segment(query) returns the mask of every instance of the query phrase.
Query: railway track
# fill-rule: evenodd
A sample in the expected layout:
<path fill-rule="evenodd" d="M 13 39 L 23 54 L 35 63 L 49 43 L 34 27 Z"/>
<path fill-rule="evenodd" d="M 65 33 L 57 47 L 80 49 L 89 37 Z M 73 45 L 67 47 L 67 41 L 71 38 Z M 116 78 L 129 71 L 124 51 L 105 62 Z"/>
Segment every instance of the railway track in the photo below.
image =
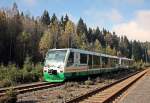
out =
<path fill-rule="evenodd" d="M 54 83 L 42 82 L 38 82 L 40 83 L 36 83 L 24 85 L 13 87 L 5 88 L 1 88 L 0 91 L 0 97 L 5 95 L 6 94 L 6 90 L 7 91 L 11 88 L 15 90 L 16 90 L 16 92 L 20 94 L 20 93 L 24 93 L 38 90 L 45 89 L 52 87 L 54 87 L 62 85 L 62 83 Z"/>
<path fill-rule="evenodd" d="M 130 75 L 115 82 L 100 88 L 96 88 L 95 90 L 90 91 L 87 93 L 79 96 L 75 98 L 71 98 L 73 99 L 67 101 L 66 103 L 79 103 L 77 102 L 84 103 L 109 103 L 116 99 L 120 94 L 128 88 L 134 83 L 148 72 L 148 70 L 143 70 L 145 71 L 138 72 Z"/>

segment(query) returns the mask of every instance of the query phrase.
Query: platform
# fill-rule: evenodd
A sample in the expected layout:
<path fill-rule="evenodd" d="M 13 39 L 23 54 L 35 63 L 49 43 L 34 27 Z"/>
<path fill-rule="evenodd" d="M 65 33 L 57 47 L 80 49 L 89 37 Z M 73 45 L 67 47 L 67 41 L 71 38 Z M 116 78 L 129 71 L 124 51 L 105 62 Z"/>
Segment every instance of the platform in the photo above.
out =
<path fill-rule="evenodd" d="M 147 74 L 143 77 L 129 89 L 121 98 L 118 102 L 119 103 L 150 103 L 150 74 Z"/>

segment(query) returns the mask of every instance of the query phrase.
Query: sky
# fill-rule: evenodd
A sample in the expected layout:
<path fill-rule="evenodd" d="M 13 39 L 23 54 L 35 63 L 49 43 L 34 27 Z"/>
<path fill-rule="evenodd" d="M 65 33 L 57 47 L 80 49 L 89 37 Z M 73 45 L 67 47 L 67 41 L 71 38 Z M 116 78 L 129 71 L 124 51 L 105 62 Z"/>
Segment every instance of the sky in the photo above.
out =
<path fill-rule="evenodd" d="M 80 17 L 84 20 L 88 27 L 96 28 L 98 25 L 100 29 L 105 28 L 112 32 L 116 32 L 117 36 L 126 35 L 129 39 L 130 40 L 135 40 L 144 41 L 142 42 L 149 41 L 150 43 L 150 0 L 0 0 L 0 8 L 10 8 L 14 2 L 16 2 L 19 10 L 25 12 L 23 13 L 29 14 L 34 17 L 41 16 L 44 10 L 48 10 L 50 17 L 54 12 L 59 18 L 63 15 L 67 14 L 71 20 L 75 22 L 77 24 L 78 21 Z"/>

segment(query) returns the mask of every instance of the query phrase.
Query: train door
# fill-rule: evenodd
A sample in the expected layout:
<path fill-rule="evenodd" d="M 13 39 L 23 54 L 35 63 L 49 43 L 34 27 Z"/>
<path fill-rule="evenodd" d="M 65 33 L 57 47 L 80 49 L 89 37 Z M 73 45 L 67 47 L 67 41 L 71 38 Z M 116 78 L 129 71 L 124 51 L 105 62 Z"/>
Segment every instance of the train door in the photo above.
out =
<path fill-rule="evenodd" d="M 75 61 L 74 58 L 74 52 L 70 52 L 67 62 L 67 67 L 72 66 L 73 66 Z"/>

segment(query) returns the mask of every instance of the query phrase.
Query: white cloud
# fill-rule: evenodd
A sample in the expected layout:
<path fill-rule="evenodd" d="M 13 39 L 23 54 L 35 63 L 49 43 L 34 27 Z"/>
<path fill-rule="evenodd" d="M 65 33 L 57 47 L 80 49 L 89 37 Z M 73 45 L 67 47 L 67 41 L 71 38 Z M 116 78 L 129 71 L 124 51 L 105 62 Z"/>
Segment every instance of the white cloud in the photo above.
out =
<path fill-rule="evenodd" d="M 112 29 L 114 31 L 118 34 L 121 35 L 125 35 L 131 40 L 135 40 L 146 41 L 150 41 L 150 19 L 149 21 L 150 15 L 150 10 L 142 10 L 137 12 L 136 13 L 136 14 L 133 20 L 130 21 L 125 23 L 121 23 L 114 26 Z"/>
<path fill-rule="evenodd" d="M 118 10 L 114 9 L 112 9 L 109 11 L 101 11 L 95 8 L 91 8 L 89 9 L 84 12 L 85 18 L 88 18 L 88 22 L 90 22 L 90 26 L 94 27 L 99 26 L 101 27 L 104 26 L 103 24 L 107 23 L 105 22 L 109 23 L 107 22 L 114 23 L 120 23 L 123 19 L 123 18 L 121 14 Z"/>

